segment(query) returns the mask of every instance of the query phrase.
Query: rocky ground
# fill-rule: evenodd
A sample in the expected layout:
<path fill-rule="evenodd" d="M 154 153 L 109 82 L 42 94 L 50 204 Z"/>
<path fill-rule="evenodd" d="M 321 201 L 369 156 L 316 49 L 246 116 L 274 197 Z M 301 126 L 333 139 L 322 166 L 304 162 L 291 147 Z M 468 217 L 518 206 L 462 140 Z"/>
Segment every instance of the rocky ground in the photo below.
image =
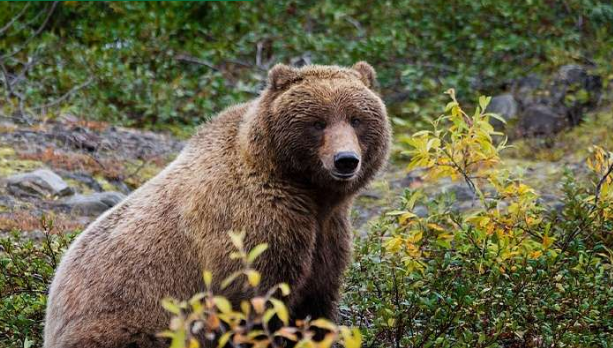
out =
<path fill-rule="evenodd" d="M 58 119 L 29 126 L 0 120 L 0 235 L 16 230 L 35 238 L 41 238 L 40 220 L 43 215 L 53 217 L 57 231 L 79 230 L 153 176 L 172 160 L 184 145 L 184 141 L 175 138 L 171 135 L 118 127 L 99 122 L 88 122 L 64 115 Z M 493 98 L 489 111 L 501 114 L 508 122 L 507 126 L 495 124 L 514 140 L 513 147 L 504 155 L 505 166 L 539 191 L 543 202 L 554 210 L 559 204 L 561 189 L 560 182 L 565 171 L 581 176 L 586 174 L 584 162 L 587 148 L 594 143 L 609 149 L 613 148 L 613 113 L 609 104 L 603 102 L 603 91 L 597 86 L 601 78 L 580 66 L 571 65 L 563 67 L 550 78 L 526 77 L 509 84 L 508 91 Z M 430 198 L 442 193 L 448 193 L 454 197 L 457 209 L 470 209 L 474 201 L 465 183 L 444 181 L 430 183 L 425 181 L 421 171 L 408 172 L 404 171 L 402 157 L 395 156 L 391 164 L 357 199 L 353 215 L 354 225 L 360 233 L 365 233 L 366 222 L 397 204 L 398 195 L 405 189 L 422 188 Z M 422 214 L 426 214 L 426 207 L 418 207 Z"/>
<path fill-rule="evenodd" d="M 84 122 L 72 117 L 64 117 L 56 121 L 39 123 L 34 126 L 25 126 L 7 122 L 0 123 L 0 233 L 16 229 L 39 236 L 39 221 L 43 213 L 52 216 L 58 231 L 81 229 L 103 212 L 120 201 L 133 190 L 152 177 L 174 158 L 185 143 L 168 135 L 111 126 L 97 122 Z"/>

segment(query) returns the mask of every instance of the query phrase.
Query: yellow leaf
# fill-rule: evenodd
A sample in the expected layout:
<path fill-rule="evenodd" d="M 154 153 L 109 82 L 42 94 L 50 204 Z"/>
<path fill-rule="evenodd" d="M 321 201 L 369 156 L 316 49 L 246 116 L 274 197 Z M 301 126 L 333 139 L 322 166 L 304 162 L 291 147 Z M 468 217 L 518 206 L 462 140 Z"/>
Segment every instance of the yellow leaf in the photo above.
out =
<path fill-rule="evenodd" d="M 286 283 L 281 283 L 278 285 L 280 290 L 281 290 L 282 296 L 288 296 L 290 293 L 290 286 Z"/>
<path fill-rule="evenodd" d="M 194 337 L 190 338 L 188 348 L 198 348 L 200 347 L 199 343 Z"/>
<path fill-rule="evenodd" d="M 257 287 L 259 285 L 261 277 L 260 273 L 254 270 L 248 270 L 244 272 L 247 276 L 249 284 L 253 287 Z"/>
<path fill-rule="evenodd" d="M 172 339 L 171 343 L 170 348 L 184 348 L 185 344 L 186 335 L 186 331 L 185 329 L 181 329 L 176 331 L 175 330 L 175 334 Z"/>
<path fill-rule="evenodd" d="M 298 339 L 296 333 L 298 330 L 297 328 L 287 327 L 282 327 L 281 329 L 277 330 L 274 334 L 275 336 L 279 336 L 284 337 L 292 341 L 296 342 Z"/>
<path fill-rule="evenodd" d="M 289 325 L 289 316 L 288 311 L 284 303 L 283 302 L 273 298 L 272 297 L 269 301 L 272 303 L 276 313 L 279 318 L 284 324 L 285 325 Z"/>
<path fill-rule="evenodd" d="M 276 313 L 274 309 L 269 309 L 268 308 L 262 317 L 262 319 L 264 323 L 268 323 L 274 316 Z"/>
<path fill-rule="evenodd" d="M 218 344 L 218 348 L 222 348 L 225 347 L 229 340 L 232 334 L 231 330 L 227 332 L 225 332 L 219 339 Z"/>
<path fill-rule="evenodd" d="M 304 338 L 298 342 L 296 346 L 296 348 L 316 348 L 315 344 L 311 339 L 307 338 Z"/>
<path fill-rule="evenodd" d="M 210 287 L 212 283 L 212 273 L 209 271 L 204 271 L 203 274 L 203 279 L 207 288 L 211 288 Z"/>
<path fill-rule="evenodd" d="M 412 243 L 418 243 L 423 237 L 423 231 L 419 230 L 413 230 L 415 231 L 411 231 L 408 238 L 407 237 L 407 242 Z"/>
<path fill-rule="evenodd" d="M 553 243 L 555 240 L 556 239 L 548 236 L 550 235 L 546 234 L 543 237 L 543 239 L 542 244 L 544 249 L 546 249 L 550 247 Z"/>
<path fill-rule="evenodd" d="M 405 224 L 407 220 L 419 217 L 417 215 L 411 212 L 406 212 L 399 216 L 398 220 L 400 224 Z"/>
<path fill-rule="evenodd" d="M 223 313 L 227 314 L 231 312 L 232 312 L 232 308 L 231 304 L 225 297 L 219 296 L 214 296 L 213 300 L 217 308 Z"/>
<path fill-rule="evenodd" d="M 248 302 L 244 300 L 242 301 L 241 302 L 241 309 L 244 314 L 247 315 L 250 313 L 250 307 Z"/>
<path fill-rule="evenodd" d="M 350 329 L 346 327 L 341 327 L 341 334 L 343 338 L 343 341 L 345 348 L 360 348 L 361 346 L 362 338 L 359 329 L 355 328 Z"/>
<path fill-rule="evenodd" d="M 173 331 L 169 330 L 165 330 L 165 331 L 160 332 L 156 334 L 156 337 L 164 338 L 168 338 L 172 339 L 173 338 L 175 334 Z"/>
<path fill-rule="evenodd" d="M 337 326 L 331 321 L 327 319 L 323 318 L 321 318 L 311 321 L 311 325 L 319 328 L 334 332 L 337 330 Z"/>
<path fill-rule="evenodd" d="M 329 333 L 325 335 L 324 339 L 316 343 L 317 344 L 317 348 L 331 348 L 334 343 L 336 339 L 336 334 L 330 333 Z"/>
<path fill-rule="evenodd" d="M 433 223 L 428 223 L 427 226 L 432 229 L 436 231 L 440 232 L 444 231 L 444 228 L 437 224 Z"/>

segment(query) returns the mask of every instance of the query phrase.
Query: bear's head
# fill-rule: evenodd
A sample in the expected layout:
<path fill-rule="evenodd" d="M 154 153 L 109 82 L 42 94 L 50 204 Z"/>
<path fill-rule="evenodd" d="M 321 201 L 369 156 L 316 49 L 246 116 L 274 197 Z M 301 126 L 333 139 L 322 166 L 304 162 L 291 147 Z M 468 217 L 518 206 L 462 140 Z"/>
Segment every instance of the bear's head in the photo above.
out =
<path fill-rule="evenodd" d="M 260 97 L 253 115 L 249 139 L 254 143 L 264 141 L 268 156 L 272 158 L 272 167 L 286 178 L 332 192 L 350 192 L 362 187 L 380 169 L 387 159 L 390 137 L 390 128 L 385 106 L 380 98 L 373 90 L 376 75 L 374 69 L 366 62 L 360 62 L 349 68 L 334 66 L 308 66 L 297 69 L 279 63 L 269 71 L 267 86 Z"/>

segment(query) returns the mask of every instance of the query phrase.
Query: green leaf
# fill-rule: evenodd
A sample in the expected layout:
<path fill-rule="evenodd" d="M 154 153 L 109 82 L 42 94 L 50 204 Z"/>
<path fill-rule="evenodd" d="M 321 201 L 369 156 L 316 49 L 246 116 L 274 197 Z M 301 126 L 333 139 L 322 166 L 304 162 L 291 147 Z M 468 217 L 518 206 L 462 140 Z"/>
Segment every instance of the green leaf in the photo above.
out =
<path fill-rule="evenodd" d="M 180 314 L 181 310 L 179 305 L 178 305 L 174 299 L 169 298 L 165 298 L 161 300 L 161 304 L 163 308 L 172 313 L 176 315 Z"/>
<path fill-rule="evenodd" d="M 489 104 L 491 100 L 491 97 L 484 96 L 480 96 L 479 99 L 479 105 L 481 108 L 481 110 L 485 110 L 486 108 Z"/>
<path fill-rule="evenodd" d="M 221 286 L 221 288 L 222 290 L 226 288 L 232 283 L 236 280 L 236 278 L 242 274 L 241 272 L 235 272 L 222 281 Z"/>
<path fill-rule="evenodd" d="M 268 248 L 268 244 L 264 243 L 258 245 L 252 249 L 249 253 L 247 257 L 247 262 L 251 263 L 264 252 Z"/>

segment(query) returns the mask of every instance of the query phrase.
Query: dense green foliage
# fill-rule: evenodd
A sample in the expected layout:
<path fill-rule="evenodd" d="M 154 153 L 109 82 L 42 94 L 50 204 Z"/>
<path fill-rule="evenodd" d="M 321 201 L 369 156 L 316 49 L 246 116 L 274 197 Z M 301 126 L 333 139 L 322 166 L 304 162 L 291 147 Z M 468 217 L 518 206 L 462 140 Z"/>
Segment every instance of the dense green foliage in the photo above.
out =
<path fill-rule="evenodd" d="M 65 235 L 53 233 L 53 221 L 43 217 L 41 221 L 41 228 L 44 235 L 40 241 L 29 240 L 20 235 L 18 231 L 6 237 L 0 238 L 0 291 L 0 347 L 18 347 L 41 346 L 44 316 L 48 288 L 62 253 L 67 248 L 73 237 L 67 230 Z"/>
<path fill-rule="evenodd" d="M 25 80 L 13 88 L 25 98 L 24 106 L 36 114 L 42 104 L 52 103 L 48 111 L 51 116 L 68 112 L 93 119 L 113 120 L 128 124 L 161 127 L 167 124 L 194 125 L 230 104 L 253 97 L 262 81 L 267 68 L 277 62 L 291 63 L 293 59 L 308 55 L 314 63 L 349 65 L 358 60 L 367 60 L 376 67 L 385 97 L 399 119 L 419 115 L 425 101 L 439 96 L 444 88 L 452 85 L 465 96 L 487 90 L 488 94 L 511 80 L 533 71 L 544 70 L 571 62 L 594 64 L 608 70 L 613 56 L 613 3 L 601 0 L 532 1 L 466 0 L 450 2 L 442 0 L 361 1 L 357 0 L 339 2 L 328 0 L 283 2 L 263 1 L 227 3 L 219 2 L 164 3 L 124 2 L 87 3 L 67 2 L 57 4 L 46 25 L 42 26 L 52 5 L 48 3 L 0 3 L 0 24 L 8 23 L 25 8 L 23 15 L 0 33 L 0 54 L 9 73 L 19 74 L 30 61 Z M 16 110 L 5 107 L 2 112 L 9 115 Z M 54 101 L 72 90 L 59 104 Z"/>

